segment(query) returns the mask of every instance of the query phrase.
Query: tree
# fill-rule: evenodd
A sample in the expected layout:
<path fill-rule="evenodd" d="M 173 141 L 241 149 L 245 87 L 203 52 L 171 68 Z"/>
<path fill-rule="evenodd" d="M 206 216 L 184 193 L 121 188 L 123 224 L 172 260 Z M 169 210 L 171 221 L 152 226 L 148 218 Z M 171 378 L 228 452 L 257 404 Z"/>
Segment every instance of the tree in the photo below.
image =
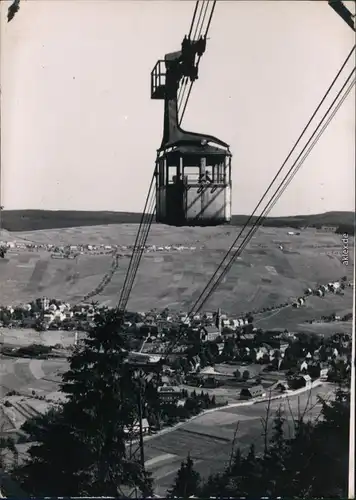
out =
<path fill-rule="evenodd" d="M 216 358 L 218 358 L 219 354 L 219 349 L 217 344 L 218 342 L 218 338 L 216 343 L 212 343 L 212 342 L 208 344 L 207 349 L 210 353 L 211 358 L 212 362 L 215 362 Z"/>
<path fill-rule="evenodd" d="M 8 475 L 14 467 L 18 466 L 18 460 L 19 456 L 18 451 L 16 447 L 15 442 L 11 437 L 6 437 L 6 419 L 4 419 L 4 412 L 3 408 L 0 408 L 0 414 L 2 423 L 0 425 L 0 484 L 1 490 L 0 494 L 6 494 L 6 483 L 9 482 L 10 475 Z M 24 496 L 22 490 L 21 492 L 18 487 L 15 489 L 19 490 L 15 493 L 18 496 Z M 14 491 L 12 491 L 12 495 L 14 495 Z"/>
<path fill-rule="evenodd" d="M 11 324 L 11 315 L 6 311 L 2 310 L 0 314 L 0 320 L 5 328 L 6 327 Z"/>
<path fill-rule="evenodd" d="M 199 487 L 201 482 L 201 478 L 199 473 L 194 469 L 194 464 L 189 454 L 186 460 L 187 461 L 183 461 L 180 468 L 177 473 L 174 483 L 171 489 L 168 493 L 169 497 L 173 497 L 188 498 L 193 495 L 197 495 L 199 491 Z"/>
<path fill-rule="evenodd" d="M 280 407 L 276 412 L 273 421 L 273 430 L 269 445 L 266 450 L 264 460 L 265 458 L 265 474 L 268 484 L 266 484 L 266 494 L 272 495 L 275 490 L 275 484 L 282 484 L 284 469 L 284 465 L 287 446 L 287 442 L 284 435 L 284 424 L 286 419 L 283 415 Z"/>
<path fill-rule="evenodd" d="M 327 401 L 320 399 L 322 405 L 321 418 L 313 422 L 304 418 L 304 413 L 294 417 L 294 436 L 288 439 L 284 433 L 285 417 L 279 409 L 273 419 L 273 431 L 266 443 L 264 454 L 260 457 L 256 457 L 253 446 L 244 458 L 239 450 L 235 450 L 235 459 L 223 473 L 210 477 L 201 490 L 203 496 L 209 495 L 209 486 L 212 495 L 217 493 L 221 496 L 238 497 L 244 496 L 259 497 L 263 496 L 297 498 L 347 498 L 349 413 L 350 409 L 350 394 L 348 382 L 337 390 L 335 399 Z M 263 427 L 268 429 L 269 412 Z"/>
<path fill-rule="evenodd" d="M 315 379 L 319 377 L 321 369 L 320 368 L 320 364 L 310 364 L 308 367 L 308 373 L 312 379 Z"/>
<path fill-rule="evenodd" d="M 241 373 L 237 368 L 234 372 L 234 377 L 239 380 L 241 377 Z"/>
<path fill-rule="evenodd" d="M 23 320 L 24 316 L 24 310 L 21 310 L 23 309 L 17 307 L 17 308 L 14 309 L 13 315 L 13 319 L 19 321 Z"/>
<path fill-rule="evenodd" d="M 152 483 L 146 472 L 136 460 L 128 456 L 125 443 L 125 428 L 132 425 L 137 415 L 137 401 L 135 400 L 138 388 L 135 379 L 125 369 L 125 342 L 118 332 L 121 322 L 121 316 L 115 309 L 96 316 L 95 325 L 84 341 L 84 345 L 75 349 L 70 359 L 70 370 L 63 376 L 62 391 L 67 394 L 67 401 L 56 409 L 51 411 L 46 415 L 26 423 L 24 427 L 32 442 L 36 442 L 29 450 L 30 457 L 25 465 L 17 469 L 16 476 L 25 490 L 32 496 L 122 496 L 122 487 L 138 487 L 144 495 L 152 491 Z"/>
<path fill-rule="evenodd" d="M 243 374 L 242 375 L 243 380 L 246 381 L 250 378 L 250 374 L 248 370 L 244 370 Z"/>
<path fill-rule="evenodd" d="M 180 364 L 181 368 L 185 374 L 188 373 L 190 368 L 188 360 L 186 357 L 180 357 L 179 360 L 180 360 Z"/>
<path fill-rule="evenodd" d="M 228 359 L 232 359 L 234 355 L 235 348 L 235 344 L 233 339 L 232 338 L 228 338 L 224 345 L 222 354 L 224 358 Z"/>
<path fill-rule="evenodd" d="M 13 439 L 5 436 L 7 435 L 4 432 L 4 425 L 1 425 L 0 431 L 2 435 L 0 437 L 0 469 L 6 471 L 12 467 L 16 467 L 18 460 L 18 452 Z M 3 410 L 0 411 L 3 413 Z M 11 457 L 11 460 L 8 458 Z"/>
<path fill-rule="evenodd" d="M 168 307 L 166 307 L 162 312 L 161 314 L 162 318 L 166 319 L 169 315 L 170 312 Z"/>
<path fill-rule="evenodd" d="M 202 350 L 199 354 L 201 367 L 203 368 L 207 366 L 208 364 L 208 359 L 204 350 Z"/>
<path fill-rule="evenodd" d="M 200 408 L 199 401 L 196 395 L 195 398 L 192 393 L 191 397 L 188 397 L 185 402 L 184 407 L 190 414 L 195 414 L 199 413 Z"/>

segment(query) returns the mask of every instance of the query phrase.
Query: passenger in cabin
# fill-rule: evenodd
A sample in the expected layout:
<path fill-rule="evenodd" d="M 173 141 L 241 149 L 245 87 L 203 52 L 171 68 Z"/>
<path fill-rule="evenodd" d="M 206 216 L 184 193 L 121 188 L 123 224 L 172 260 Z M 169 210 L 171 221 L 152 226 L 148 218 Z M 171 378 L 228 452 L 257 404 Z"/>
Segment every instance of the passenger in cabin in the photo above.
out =
<path fill-rule="evenodd" d="M 182 179 L 182 175 L 183 174 L 179 173 L 175 176 L 175 183 L 181 186 L 182 184 L 183 186 L 184 182 Z"/>
<path fill-rule="evenodd" d="M 199 183 L 204 184 L 209 183 L 211 184 L 213 182 L 209 175 L 208 170 L 206 170 L 205 173 L 201 174 L 199 178 Z"/>

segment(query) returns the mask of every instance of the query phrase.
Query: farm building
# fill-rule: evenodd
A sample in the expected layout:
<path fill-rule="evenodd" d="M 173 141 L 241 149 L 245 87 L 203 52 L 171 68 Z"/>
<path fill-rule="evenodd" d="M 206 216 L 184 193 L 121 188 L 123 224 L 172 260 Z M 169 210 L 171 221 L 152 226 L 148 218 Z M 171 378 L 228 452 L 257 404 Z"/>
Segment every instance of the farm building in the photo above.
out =
<path fill-rule="evenodd" d="M 217 339 L 221 334 L 220 329 L 215 326 L 205 326 L 201 328 L 200 333 L 200 337 L 202 341 L 213 341 Z"/>
<path fill-rule="evenodd" d="M 264 390 L 262 385 L 255 385 L 257 386 L 247 387 L 242 389 L 240 393 L 240 399 L 249 399 L 263 396 L 265 395 Z"/>
<path fill-rule="evenodd" d="M 159 398 L 161 402 L 170 403 L 175 403 L 180 399 L 181 395 L 181 390 L 179 387 L 175 386 L 160 386 L 162 387 L 158 387 L 158 392 Z"/>
<path fill-rule="evenodd" d="M 189 363 L 191 368 L 190 372 L 196 372 L 200 366 L 200 357 L 197 355 L 192 358 L 192 359 Z"/>
<path fill-rule="evenodd" d="M 124 361 L 126 362 L 133 365 L 138 365 L 142 366 L 147 365 L 157 365 L 161 358 L 161 356 L 157 355 L 153 355 L 137 352 L 130 352 L 126 360 Z"/>
<path fill-rule="evenodd" d="M 207 388 L 216 388 L 221 386 L 222 384 L 221 380 L 218 380 L 218 377 L 211 376 L 207 376 L 209 377 L 203 379 L 202 382 L 202 387 Z"/>
<path fill-rule="evenodd" d="M 320 380 L 325 381 L 329 378 L 328 377 L 329 368 L 327 367 L 323 368 L 321 368 L 320 373 Z"/>

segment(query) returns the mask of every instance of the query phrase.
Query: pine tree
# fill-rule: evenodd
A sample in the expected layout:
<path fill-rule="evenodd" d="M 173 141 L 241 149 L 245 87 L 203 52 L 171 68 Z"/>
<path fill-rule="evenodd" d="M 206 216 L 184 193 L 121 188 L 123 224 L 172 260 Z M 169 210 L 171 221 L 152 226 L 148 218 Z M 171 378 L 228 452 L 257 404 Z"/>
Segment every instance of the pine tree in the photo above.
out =
<path fill-rule="evenodd" d="M 309 469 L 308 476 L 310 495 L 321 497 L 332 497 L 347 498 L 348 464 L 348 451 L 350 404 L 350 391 L 348 386 L 344 387 L 340 386 L 336 392 L 335 399 L 327 402 L 322 400 L 322 417 L 313 429 L 311 443 L 310 459 L 308 456 Z M 313 474 L 309 473 L 312 463 Z"/>
<path fill-rule="evenodd" d="M 264 481 L 266 485 L 266 489 L 265 494 L 272 496 L 280 494 L 280 488 L 283 483 L 285 470 L 285 460 L 287 448 L 287 442 L 284 435 L 284 428 L 285 418 L 282 413 L 281 408 L 276 411 L 273 421 L 273 430 L 264 459 Z"/>
<path fill-rule="evenodd" d="M 222 477 L 223 482 L 224 496 L 231 497 L 237 497 L 241 496 L 242 477 L 241 476 L 243 460 L 244 460 L 239 447 L 234 452 L 232 458 L 231 464 L 227 467 Z"/>
<path fill-rule="evenodd" d="M 122 496 L 121 486 L 138 487 L 144 495 L 152 491 L 151 481 L 138 462 L 127 456 L 125 442 L 125 428 L 131 426 L 137 416 L 137 385 L 125 368 L 124 359 L 126 355 L 124 340 L 118 332 L 121 322 L 121 316 L 115 309 L 96 316 L 95 326 L 89 334 L 82 347 L 75 350 L 70 360 L 70 369 L 63 377 L 62 389 L 67 395 L 67 401 L 58 409 L 39 419 L 34 423 L 28 423 L 24 429 L 37 444 L 29 449 L 30 459 L 26 465 L 17 471 L 17 475 L 26 491 L 32 495 L 41 496 Z"/>
<path fill-rule="evenodd" d="M 192 495 L 197 495 L 199 491 L 201 480 L 200 474 L 194 469 L 194 464 L 189 454 L 187 459 L 181 463 L 181 467 L 178 471 L 174 484 L 171 490 L 169 490 L 168 495 L 170 497 L 175 497 L 188 498 Z"/>
<path fill-rule="evenodd" d="M 347 498 L 348 460 L 348 435 L 350 404 L 350 392 L 348 386 L 337 389 L 335 399 L 327 402 L 322 401 L 322 418 L 316 421 L 304 420 L 304 414 L 294 420 L 294 436 L 287 439 L 283 431 L 285 419 L 281 411 L 277 411 L 273 421 L 273 431 L 264 454 L 261 458 L 256 456 L 253 444 L 246 458 L 242 457 L 238 449 L 233 460 L 224 473 L 209 477 L 208 481 L 201 487 L 201 497 L 212 495 L 235 497 L 248 497 L 274 496 L 290 498 Z"/>
<path fill-rule="evenodd" d="M 205 483 L 201 488 L 198 494 L 200 498 L 218 497 L 225 496 L 226 484 L 226 478 L 221 474 L 216 474 L 214 475 L 210 475 Z"/>
<path fill-rule="evenodd" d="M 15 444 L 14 440 L 11 438 L 6 436 L 3 424 L 0 427 L 0 469 L 5 471 L 9 468 L 16 466 L 18 461 L 18 451 Z M 2 418 L 2 410 L 0 410 L 0 415 Z"/>
<path fill-rule="evenodd" d="M 241 460 L 240 472 L 241 478 L 240 486 L 239 495 L 248 496 L 259 497 L 264 495 L 264 491 L 263 468 L 261 462 L 256 455 L 255 448 L 254 444 L 251 444 L 247 456 Z"/>

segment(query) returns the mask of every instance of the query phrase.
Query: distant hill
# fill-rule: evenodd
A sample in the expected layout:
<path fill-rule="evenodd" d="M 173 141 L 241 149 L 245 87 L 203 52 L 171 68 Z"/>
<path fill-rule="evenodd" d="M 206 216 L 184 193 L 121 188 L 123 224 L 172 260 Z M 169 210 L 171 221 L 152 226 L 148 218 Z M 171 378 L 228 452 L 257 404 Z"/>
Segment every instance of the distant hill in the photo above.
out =
<path fill-rule="evenodd" d="M 86 226 L 90 226 L 110 224 L 136 224 L 141 222 L 141 213 L 123 212 L 99 211 L 78 211 L 70 210 L 66 211 L 40 210 L 4 210 L 2 213 L 2 228 L 12 232 L 28 231 Z M 312 215 L 303 215 L 283 217 L 268 217 L 264 222 L 264 226 L 269 227 L 292 227 L 299 228 L 308 226 L 311 227 L 320 227 L 324 225 L 335 226 L 340 227 L 340 231 L 354 234 L 354 213 L 345 211 L 337 211 L 320 214 Z M 233 215 L 231 224 L 237 226 L 245 224 L 250 216 L 244 215 Z M 255 221 L 258 217 L 254 217 L 251 221 Z"/>

